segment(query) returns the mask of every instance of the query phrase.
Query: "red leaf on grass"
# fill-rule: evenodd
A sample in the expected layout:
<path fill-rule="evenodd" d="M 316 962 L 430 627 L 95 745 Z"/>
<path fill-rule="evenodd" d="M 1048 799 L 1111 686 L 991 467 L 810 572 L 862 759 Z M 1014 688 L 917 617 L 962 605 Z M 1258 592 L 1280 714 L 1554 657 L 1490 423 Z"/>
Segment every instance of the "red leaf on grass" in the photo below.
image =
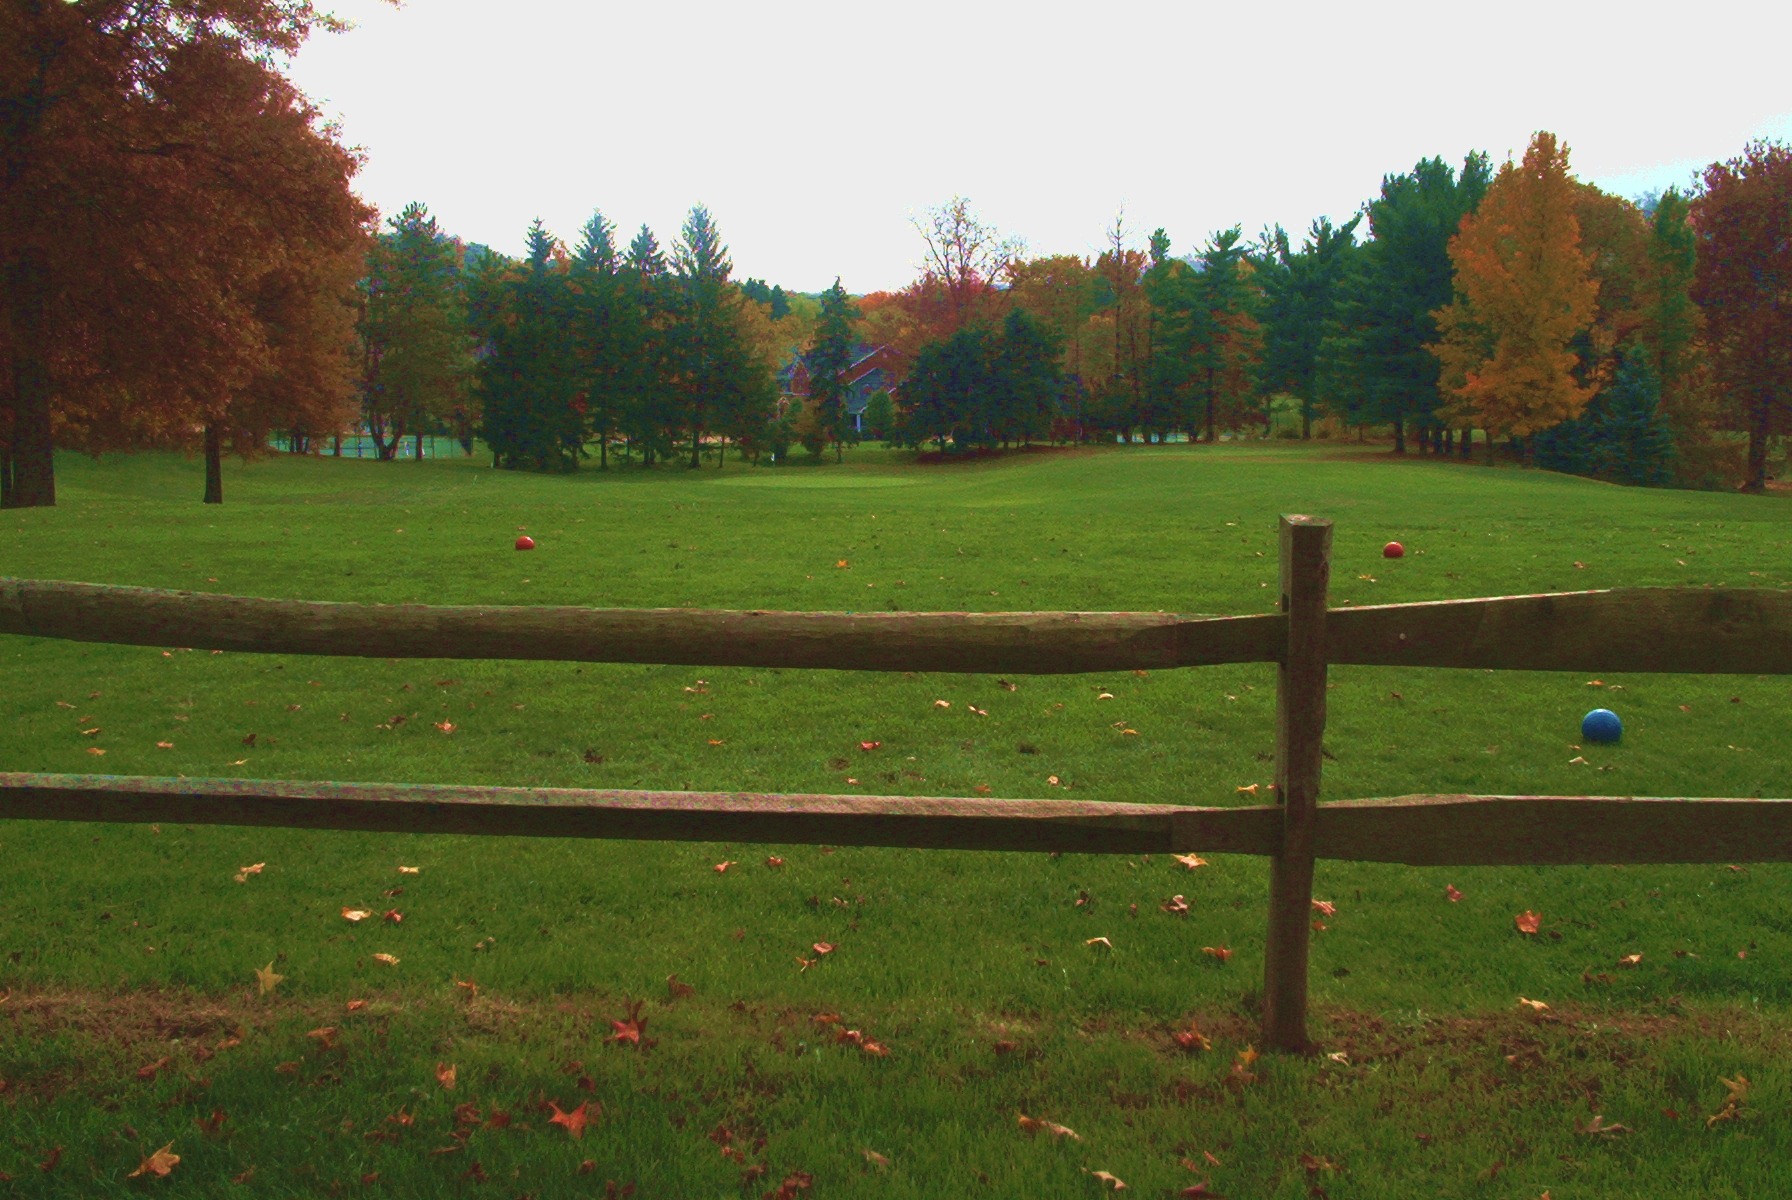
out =
<path fill-rule="evenodd" d="M 1462 899 L 1463 895 L 1454 885 L 1447 885 L 1446 891 L 1446 895 L 1449 901 L 1453 903 L 1458 902 Z"/>
<path fill-rule="evenodd" d="M 1520 933 L 1527 935 L 1534 935 L 1539 931 L 1541 918 L 1541 914 L 1527 910 L 1514 918 L 1515 926 Z"/>
<path fill-rule="evenodd" d="M 552 1113 L 548 1123 L 565 1126 L 572 1138 L 581 1139 L 588 1122 L 587 1114 L 589 1102 L 583 1103 L 576 1109 L 569 1112 L 562 1111 L 555 1102 L 549 1102 Z M 598 1112 L 601 1116 L 601 1104 Z"/>
<path fill-rule="evenodd" d="M 637 1001 L 629 1007 L 624 1019 L 611 1019 L 610 1023 L 615 1033 L 605 1041 L 619 1043 L 628 1043 L 640 1046 L 647 1019 L 639 1015 L 645 1002 Z"/>

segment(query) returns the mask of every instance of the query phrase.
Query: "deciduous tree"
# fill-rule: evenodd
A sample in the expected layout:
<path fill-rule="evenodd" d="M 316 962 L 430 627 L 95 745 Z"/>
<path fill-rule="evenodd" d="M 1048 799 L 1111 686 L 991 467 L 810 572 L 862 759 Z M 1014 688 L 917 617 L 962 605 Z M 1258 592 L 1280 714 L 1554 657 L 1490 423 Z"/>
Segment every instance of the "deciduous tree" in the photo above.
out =
<path fill-rule="evenodd" d="M 1475 212 L 1465 217 L 1448 250 L 1455 269 L 1456 300 L 1437 314 L 1441 337 L 1433 348 L 1442 366 L 1446 395 L 1471 409 L 1484 429 L 1521 438 L 1577 416 L 1598 388 L 1580 384 L 1575 373 L 1581 362 L 1571 344 L 1593 321 L 1598 285 L 1580 241 L 1576 185 L 1568 170 L 1567 150 L 1548 132 L 1533 137 L 1521 164 L 1505 163 Z"/>
<path fill-rule="evenodd" d="M 1730 425 L 1748 436 L 1745 491 L 1764 491 L 1770 440 L 1788 429 L 1792 412 L 1792 149 L 1781 143 L 1756 140 L 1735 158 L 1708 166 L 1702 176 L 1702 191 L 1692 205 L 1692 221 L 1699 238 L 1696 280 L 1691 296 L 1703 309 L 1715 383 L 1726 402 Z"/>

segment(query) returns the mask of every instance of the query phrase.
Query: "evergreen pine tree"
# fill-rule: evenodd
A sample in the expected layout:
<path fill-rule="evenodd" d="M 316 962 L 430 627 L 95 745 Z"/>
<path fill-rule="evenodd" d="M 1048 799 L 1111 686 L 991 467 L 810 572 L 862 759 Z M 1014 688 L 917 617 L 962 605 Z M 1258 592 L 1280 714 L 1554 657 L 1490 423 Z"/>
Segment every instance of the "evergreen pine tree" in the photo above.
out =
<path fill-rule="evenodd" d="M 614 226 L 598 211 L 585 225 L 571 264 L 571 307 L 576 319 L 572 340 L 577 373 L 577 385 L 586 425 L 598 441 L 600 469 L 607 469 L 607 453 L 609 441 L 619 432 L 628 394 L 631 366 L 638 351 L 639 325 L 632 306 L 623 302 L 619 273 L 619 256 L 614 241 Z"/>
<path fill-rule="evenodd" d="M 393 459 L 404 436 L 431 432 L 463 405 L 473 368 L 472 345 L 467 331 L 465 301 L 454 248 L 423 204 L 413 203 L 389 221 L 390 230 L 376 238 L 368 253 L 367 274 L 361 286 L 360 340 L 363 354 L 362 411 L 381 460 Z"/>
<path fill-rule="evenodd" d="M 855 342 L 853 324 L 859 314 L 838 278 L 821 298 L 820 317 L 812 346 L 805 358 L 809 375 L 809 402 L 819 427 L 836 447 L 838 462 L 842 456 L 841 445 L 852 435 L 845 411 L 847 385 L 845 377 L 854 360 Z"/>
<path fill-rule="evenodd" d="M 1352 258 L 1357 250 L 1353 235 L 1362 218 L 1360 214 L 1337 228 L 1326 217 L 1313 221 L 1306 241 L 1298 252 L 1292 251 L 1286 232 L 1277 225 L 1257 259 L 1257 282 L 1262 291 L 1263 359 L 1258 379 L 1268 393 L 1289 392 L 1300 400 L 1301 438 L 1309 438 L 1319 399 L 1323 340 L 1334 324 Z"/>
<path fill-rule="evenodd" d="M 1048 434 L 1066 385 L 1060 362 L 1061 346 L 1047 328 L 1020 308 L 1013 308 L 1004 320 L 1002 335 L 991 362 L 992 394 L 998 404 L 993 416 L 993 432 L 1000 440 L 1026 442 Z"/>
<path fill-rule="evenodd" d="M 1435 312 L 1453 299 L 1453 268 L 1447 248 L 1464 215 L 1475 210 L 1492 179 L 1487 155 L 1470 154 L 1456 173 L 1439 157 L 1420 161 L 1409 174 L 1384 177 L 1379 197 L 1367 209 L 1372 238 L 1353 256 L 1332 327 L 1320 349 L 1316 387 L 1329 408 L 1351 424 L 1392 423 L 1398 452 L 1404 452 L 1405 428 L 1416 419 L 1423 422 L 1440 408 L 1439 363 L 1426 347 L 1437 340 Z"/>
<path fill-rule="evenodd" d="M 631 242 L 621 275 L 620 300 L 631 308 L 631 318 L 639 335 L 626 378 L 628 398 L 620 414 L 620 424 L 631 446 L 639 450 L 645 467 L 672 453 L 675 400 L 671 387 L 675 364 L 672 344 L 673 292 L 665 258 L 651 229 L 644 224 Z"/>
<path fill-rule="evenodd" d="M 483 305 L 488 352 L 479 364 L 477 378 L 484 409 L 483 433 L 499 467 L 545 471 L 575 471 L 584 452 L 585 422 L 575 403 L 580 376 L 573 335 L 575 324 L 566 260 L 557 240 L 536 220 L 526 236 L 527 259 L 497 280 L 496 294 Z"/>

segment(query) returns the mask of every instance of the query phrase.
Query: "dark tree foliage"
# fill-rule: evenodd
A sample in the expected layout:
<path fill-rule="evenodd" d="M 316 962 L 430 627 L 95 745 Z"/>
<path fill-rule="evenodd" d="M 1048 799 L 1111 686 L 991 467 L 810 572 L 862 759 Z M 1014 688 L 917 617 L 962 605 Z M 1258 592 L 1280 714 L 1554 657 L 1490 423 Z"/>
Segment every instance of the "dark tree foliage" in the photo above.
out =
<path fill-rule="evenodd" d="M 484 412 L 482 434 L 494 455 L 494 464 L 511 470 L 574 471 L 584 454 L 585 426 L 577 395 L 580 374 L 573 333 L 577 323 L 565 279 L 567 262 L 556 241 L 538 219 L 528 231 L 526 262 L 491 282 L 496 292 L 477 307 L 487 315 L 488 323 L 480 329 L 488 348 L 476 369 L 476 383 Z"/>
<path fill-rule="evenodd" d="M 1661 379 L 1644 347 L 1634 345 L 1625 350 L 1615 381 L 1592 399 L 1579 417 L 1533 435 L 1533 448 L 1537 464 L 1546 469 L 1599 477 L 1625 484 L 1662 486 L 1670 482 L 1675 451 L 1672 432 L 1660 411 Z"/>
<path fill-rule="evenodd" d="M 1328 217 L 1315 220 L 1299 252 L 1292 249 L 1286 232 L 1278 225 L 1265 239 L 1255 259 L 1257 282 L 1262 294 L 1260 314 L 1264 334 L 1258 384 L 1268 393 L 1289 393 L 1299 399 L 1303 438 L 1309 438 L 1318 402 L 1322 344 L 1327 331 L 1333 327 L 1354 255 L 1359 251 L 1353 236 L 1362 219 L 1361 214 L 1335 228 Z"/>
<path fill-rule="evenodd" d="M 835 445 L 838 462 L 843 443 L 856 435 L 846 415 L 847 374 L 853 363 L 856 343 L 852 325 L 860 315 L 838 279 L 822 296 L 820 319 L 807 359 L 809 374 L 809 399 L 819 431 Z"/>
<path fill-rule="evenodd" d="M 943 451 L 949 441 L 955 449 L 974 449 L 1046 435 L 1059 414 L 1066 387 L 1057 339 L 1035 319 L 1018 309 L 1011 311 L 998 334 L 977 323 L 946 338 L 923 345 L 915 357 L 902 390 L 907 413 L 897 437 L 903 444 L 919 447 L 931 442 Z"/>
<path fill-rule="evenodd" d="M 1396 452 L 1404 453 L 1406 428 L 1412 423 L 1433 424 L 1440 404 L 1438 359 L 1426 348 L 1439 337 L 1434 313 L 1453 299 L 1453 269 L 1447 247 L 1464 214 L 1474 210 L 1492 179 L 1486 154 L 1469 154 L 1458 174 L 1439 157 L 1420 161 L 1408 174 L 1384 177 L 1380 196 L 1367 207 L 1372 239 L 1353 255 L 1332 331 L 1321 348 L 1316 387 L 1326 407 L 1351 424 L 1389 423 L 1394 426 Z"/>

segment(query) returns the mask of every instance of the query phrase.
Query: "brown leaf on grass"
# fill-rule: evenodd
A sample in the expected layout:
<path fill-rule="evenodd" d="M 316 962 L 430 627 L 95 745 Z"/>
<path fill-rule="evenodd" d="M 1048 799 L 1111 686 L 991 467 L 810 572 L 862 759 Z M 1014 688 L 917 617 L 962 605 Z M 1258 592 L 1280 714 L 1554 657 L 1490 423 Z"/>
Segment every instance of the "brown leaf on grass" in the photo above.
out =
<path fill-rule="evenodd" d="M 568 1130 L 570 1136 L 575 1139 L 582 1139 L 583 1133 L 588 1123 L 588 1102 L 569 1112 L 562 1111 L 557 1104 L 550 1102 L 552 1113 L 548 1123 L 563 1126 Z M 601 1115 L 601 1104 L 598 1111 Z"/>
<path fill-rule="evenodd" d="M 1243 1089 L 1258 1081 L 1258 1077 L 1247 1069 L 1259 1056 L 1252 1046 L 1248 1046 L 1236 1053 L 1235 1060 L 1223 1082 L 1227 1088 L 1237 1094 L 1242 1093 Z"/>
<path fill-rule="evenodd" d="M 776 856 L 769 856 L 765 861 L 765 866 L 771 869 L 782 869 L 785 865 L 785 861 L 782 857 Z"/>
<path fill-rule="evenodd" d="M 813 1178 L 809 1173 L 798 1171 L 787 1175 L 778 1188 L 765 1194 L 764 1200 L 794 1200 L 799 1192 L 808 1190 L 812 1186 Z"/>
<path fill-rule="evenodd" d="M 873 751 L 881 747 L 881 741 L 862 741 L 858 744 L 861 751 L 868 752 Z"/>
<path fill-rule="evenodd" d="M 868 1037 L 862 1039 L 859 1044 L 863 1052 L 876 1057 L 888 1057 L 892 1052 L 882 1043 Z"/>
<path fill-rule="evenodd" d="M 491 1129 L 501 1129 L 510 1128 L 512 1121 L 511 1115 L 506 1111 L 494 1108 L 485 1123 L 485 1127 Z"/>
<path fill-rule="evenodd" d="M 1190 854 L 1174 855 L 1175 860 L 1189 870 L 1193 870 L 1208 865 L 1208 861 L 1192 853 Z"/>
<path fill-rule="evenodd" d="M 1200 1182 L 1183 1189 L 1176 1194 L 1186 1200 L 1223 1200 L 1224 1194 L 1210 1190 L 1210 1185 L 1205 1182 Z"/>
<path fill-rule="evenodd" d="M 38 1164 L 39 1170 L 46 1173 L 53 1171 L 59 1163 L 63 1152 L 63 1147 L 57 1144 L 49 1153 L 46 1159 Z"/>
<path fill-rule="evenodd" d="M 978 784 L 973 787 L 973 791 L 980 795 L 987 795 L 991 794 L 992 790 L 991 786 L 986 784 Z"/>
<path fill-rule="evenodd" d="M 1642 960 L 1643 956 L 1640 952 L 1621 957 L 1617 962 L 1617 966 L 1625 968 L 1634 968 L 1638 966 Z"/>
<path fill-rule="evenodd" d="M 388 953 L 381 952 L 370 955 L 373 960 L 387 966 L 394 966 L 398 964 L 400 960 L 395 956 Z"/>
<path fill-rule="evenodd" d="M 1098 936 L 1086 940 L 1084 944 L 1090 947 L 1104 949 L 1112 952 L 1113 947 L 1109 939 L 1104 936 Z"/>
<path fill-rule="evenodd" d="M 165 1056 L 139 1068 L 136 1072 L 137 1079 L 151 1080 L 172 1061 L 170 1057 Z"/>
<path fill-rule="evenodd" d="M 478 1125 L 483 1120 L 479 1103 L 472 1101 L 468 1101 L 455 1107 L 453 1111 L 453 1117 L 456 1125 Z"/>
<path fill-rule="evenodd" d="M 244 1171 L 232 1177 L 231 1182 L 238 1184 L 244 1184 L 250 1181 L 253 1177 L 257 1168 L 252 1165 Z"/>
<path fill-rule="evenodd" d="M 240 868 L 238 873 L 232 877 L 236 882 L 245 883 L 250 876 L 259 875 L 263 870 L 266 863 L 257 863 Z"/>
<path fill-rule="evenodd" d="M 1005 1039 L 995 1042 L 992 1046 L 992 1051 L 998 1055 L 1004 1055 L 1012 1053 L 1016 1050 L 1018 1045 L 1015 1041 Z"/>
<path fill-rule="evenodd" d="M 102 756 L 107 752 L 102 748 L 96 746 L 94 747 L 87 747 L 86 752 L 92 755 Z"/>
<path fill-rule="evenodd" d="M 1189 906 L 1183 895 L 1178 894 L 1163 902 L 1160 906 L 1162 910 L 1173 915 L 1186 915 L 1189 911 Z"/>
<path fill-rule="evenodd" d="M 219 1133 L 227 1119 L 225 1111 L 221 1109 L 215 1109 L 209 1118 L 195 1118 L 194 1123 L 204 1135 L 213 1135 Z"/>
<path fill-rule="evenodd" d="M 818 942 L 813 944 L 812 949 L 818 956 L 825 956 L 832 953 L 837 948 L 835 944 L 824 942 Z"/>
<path fill-rule="evenodd" d="M 420 868 L 415 866 L 405 866 L 401 865 L 397 867 L 398 872 L 402 874 L 416 874 L 420 873 Z"/>
<path fill-rule="evenodd" d="M 680 981 L 675 973 L 667 976 L 668 991 L 670 1000 L 675 1000 L 693 995 L 696 990 L 694 986 Z"/>
<path fill-rule="evenodd" d="M 594 1160 L 583 1160 L 575 1172 L 575 1174 L 583 1175 L 595 1173 L 596 1165 Z"/>
<path fill-rule="evenodd" d="M 869 1149 L 863 1149 L 861 1152 L 866 1161 L 880 1168 L 888 1168 L 891 1164 L 891 1160 L 885 1156 Z"/>
<path fill-rule="evenodd" d="M 1447 885 L 1446 890 L 1446 895 L 1449 901 L 1453 903 L 1459 902 L 1463 897 L 1464 894 L 1457 889 L 1454 885 Z"/>
<path fill-rule="evenodd" d="M 1017 1114 L 1019 1128 L 1024 1132 L 1032 1134 L 1042 1131 L 1059 1140 L 1066 1138 L 1079 1142 L 1083 1140 L 1075 1131 L 1065 1126 L 1047 1120 L 1034 1118 L 1022 1113 Z"/>
<path fill-rule="evenodd" d="M 275 1067 L 276 1073 L 292 1076 L 297 1076 L 300 1069 L 300 1064 L 294 1060 L 280 1063 Z"/>
<path fill-rule="evenodd" d="M 458 988 L 467 991 L 469 1000 L 478 996 L 480 989 L 476 982 L 468 981 L 456 980 L 454 985 Z"/>
<path fill-rule="evenodd" d="M 395 1124 L 405 1128 L 414 1125 L 415 1117 L 403 1108 L 397 1113 L 383 1119 L 388 1123 Z M 440 1067 L 438 1067 L 438 1078 L 440 1078 Z M 452 1076 L 452 1068 L 448 1069 Z"/>
<path fill-rule="evenodd" d="M 1208 1166 L 1219 1167 L 1223 1165 L 1220 1160 L 1210 1152 L 1203 1150 L 1202 1155 L 1204 1161 Z M 1185 1157 L 1180 1163 L 1188 1170 L 1199 1173 L 1206 1168 Z"/>
<path fill-rule="evenodd" d="M 175 744 L 167 741 L 159 741 L 155 743 L 157 749 L 170 749 L 175 748 Z"/>
<path fill-rule="evenodd" d="M 1331 902 L 1314 899 L 1310 901 L 1312 909 L 1328 917 L 1336 915 L 1336 906 Z"/>
<path fill-rule="evenodd" d="M 380 1176 L 378 1171 L 364 1173 L 360 1178 L 361 1185 L 368 1185 L 377 1182 Z"/>
<path fill-rule="evenodd" d="M 172 1141 L 162 1148 L 143 1158 L 138 1167 L 127 1175 L 127 1178 L 150 1175 L 166 1177 L 181 1160 L 179 1156 L 171 1153 Z"/>
<path fill-rule="evenodd" d="M 1127 1190 L 1127 1185 L 1116 1176 L 1105 1170 L 1090 1171 L 1083 1167 L 1084 1172 L 1091 1175 L 1095 1179 L 1106 1185 L 1115 1191 Z"/>
<path fill-rule="evenodd" d="M 727 860 L 716 864 L 712 868 L 714 872 L 719 874 L 724 873 L 731 867 L 737 864 L 731 860 Z"/>
<path fill-rule="evenodd" d="M 1233 954 L 1231 948 L 1226 946 L 1214 947 L 1202 947 L 1202 954 L 1213 957 L 1222 963 L 1229 961 Z"/>
<path fill-rule="evenodd" d="M 1528 999 L 1520 995 L 1517 1001 L 1519 1005 L 1527 1007 L 1534 1011 L 1538 1012 L 1547 1011 L 1550 1007 L 1547 1003 L 1537 1000 Z"/>
<path fill-rule="evenodd" d="M 1740 1074 L 1733 1080 L 1719 1077 L 1719 1081 L 1728 1091 L 1721 1108 L 1707 1119 L 1707 1128 L 1713 1127 L 1720 1122 L 1737 1119 L 1740 1109 L 1746 1102 L 1751 1083 L 1746 1076 Z"/>
<path fill-rule="evenodd" d="M 1539 931 L 1541 918 L 1541 914 L 1527 910 L 1514 918 L 1515 926 L 1520 933 L 1528 935 L 1534 935 Z"/>
<path fill-rule="evenodd" d="M 611 1019 L 610 1024 L 615 1032 L 605 1041 L 616 1043 L 627 1043 L 640 1047 L 647 1019 L 639 1014 L 645 1002 L 636 1000 L 628 1009 L 623 1019 Z"/>
<path fill-rule="evenodd" d="M 360 910 L 345 906 L 341 910 L 341 916 L 352 923 L 357 923 L 366 918 L 375 915 L 369 910 Z"/>
<path fill-rule="evenodd" d="M 404 919 L 403 914 L 397 910 L 386 910 L 382 915 L 382 921 L 396 924 L 401 923 Z"/>
<path fill-rule="evenodd" d="M 350 999 L 346 1005 L 346 1011 L 351 1012 L 359 1011 L 367 1006 L 368 1001 L 364 999 Z"/>
<path fill-rule="evenodd" d="M 305 1036 L 310 1039 L 317 1040 L 320 1044 L 321 1048 L 327 1050 L 335 1047 L 338 1031 L 337 1027 L 321 1027 L 308 1032 Z"/>
<path fill-rule="evenodd" d="M 435 1076 L 442 1088 L 446 1090 L 455 1090 L 457 1074 L 457 1065 L 438 1062 L 435 1072 Z"/>
<path fill-rule="evenodd" d="M 1628 1128 L 1620 1124 L 1605 1124 L 1601 1115 L 1595 1114 L 1587 1125 L 1579 1129 L 1581 1133 L 1594 1136 L 1610 1136 L 1630 1132 Z"/>
<path fill-rule="evenodd" d="M 1172 1034 L 1173 1040 L 1185 1050 L 1194 1051 L 1206 1051 L 1212 1048 L 1210 1039 L 1205 1036 L 1199 1029 L 1197 1024 L 1192 1019 L 1187 1030 L 1177 1031 Z"/>
<path fill-rule="evenodd" d="M 1298 1161 L 1307 1174 L 1310 1180 L 1322 1172 L 1329 1173 L 1340 1172 L 1343 1168 L 1326 1158 L 1302 1152 Z"/>

